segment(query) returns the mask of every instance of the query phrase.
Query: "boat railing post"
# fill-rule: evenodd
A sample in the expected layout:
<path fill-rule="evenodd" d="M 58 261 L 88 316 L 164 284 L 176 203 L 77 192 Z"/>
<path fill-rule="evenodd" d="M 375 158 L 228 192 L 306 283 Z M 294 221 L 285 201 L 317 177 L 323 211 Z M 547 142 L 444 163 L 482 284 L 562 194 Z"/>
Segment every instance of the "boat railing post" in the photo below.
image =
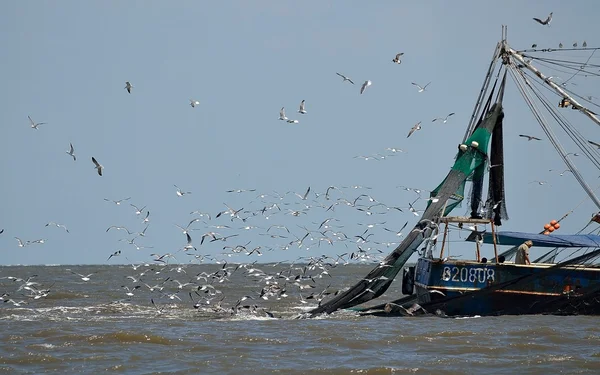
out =
<path fill-rule="evenodd" d="M 481 261 L 480 254 L 480 245 L 478 241 L 474 241 L 476 242 L 476 258 L 477 262 L 479 262 Z M 478 232 L 476 223 L 474 226 L 474 231 L 477 232 Z"/>
<path fill-rule="evenodd" d="M 448 224 L 446 221 L 445 225 L 443 237 L 442 244 L 440 252 L 440 259 L 443 259 L 444 249 L 446 242 L 448 231 Z"/>
<path fill-rule="evenodd" d="M 496 239 L 495 230 L 495 226 L 493 220 L 490 220 L 491 228 L 492 235 L 494 248 L 494 252 L 496 263 L 497 265 L 498 263 L 498 256 Z"/>

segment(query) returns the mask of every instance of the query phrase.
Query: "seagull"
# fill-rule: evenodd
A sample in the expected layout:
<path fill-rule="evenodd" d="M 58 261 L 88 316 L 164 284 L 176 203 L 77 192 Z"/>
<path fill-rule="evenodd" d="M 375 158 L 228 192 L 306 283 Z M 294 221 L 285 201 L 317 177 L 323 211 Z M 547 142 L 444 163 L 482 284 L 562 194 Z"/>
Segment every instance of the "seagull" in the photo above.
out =
<path fill-rule="evenodd" d="M 543 185 L 548 183 L 545 181 L 541 181 L 535 180 L 530 182 L 531 183 L 536 183 L 540 185 Z"/>
<path fill-rule="evenodd" d="M 563 48 L 563 44 L 561 43 L 559 43 L 559 48 Z"/>
<path fill-rule="evenodd" d="M 119 200 L 110 200 L 106 198 L 104 198 L 105 201 L 112 202 L 116 204 L 116 205 L 120 205 L 122 203 L 120 202 L 126 201 L 132 198 L 130 197 L 127 198 Z"/>
<path fill-rule="evenodd" d="M 95 165 L 95 169 L 96 168 L 99 175 L 102 176 L 102 172 L 104 167 L 100 164 L 97 161 L 94 157 L 92 157 L 92 161 Z"/>
<path fill-rule="evenodd" d="M 600 143 L 595 142 L 590 140 L 588 140 L 589 143 L 595 146 L 599 149 L 600 149 Z"/>
<path fill-rule="evenodd" d="M 405 53 L 398 53 L 392 61 L 393 62 L 397 64 L 401 64 L 401 62 L 400 57 Z"/>
<path fill-rule="evenodd" d="M 582 45 L 582 47 L 586 48 L 587 46 L 587 44 L 585 40 Z"/>
<path fill-rule="evenodd" d="M 414 125 L 410 130 L 408 134 L 407 138 L 411 136 L 415 131 L 420 130 L 421 130 L 421 121 L 420 121 Z"/>
<path fill-rule="evenodd" d="M 527 141 L 536 140 L 541 141 L 541 139 L 536 137 L 522 134 L 518 135 L 521 137 L 527 138 L 529 140 Z"/>
<path fill-rule="evenodd" d="M 343 82 L 347 81 L 351 83 L 352 84 L 354 84 L 354 82 L 349 78 L 342 74 L 336 72 L 337 75 L 343 78 Z"/>
<path fill-rule="evenodd" d="M 51 225 L 55 226 L 59 228 L 63 228 L 68 234 L 69 232 L 69 231 L 65 225 L 56 223 L 54 222 L 50 222 L 44 225 L 47 227 Z"/>
<path fill-rule="evenodd" d="M 302 114 L 306 114 L 307 113 L 305 109 L 305 100 L 302 100 L 300 104 L 300 106 L 298 112 Z"/>
<path fill-rule="evenodd" d="M 549 16 L 544 20 L 542 21 L 541 19 L 533 17 L 535 18 L 532 19 L 543 25 L 549 25 L 552 19 L 553 13 L 554 12 L 550 12 Z"/>
<path fill-rule="evenodd" d="M 29 122 L 30 120 L 31 128 L 32 128 L 36 130 L 38 130 L 38 126 L 44 124 L 46 124 L 46 122 L 36 123 L 32 120 L 30 116 L 28 116 Z"/>
<path fill-rule="evenodd" d="M 369 80 L 368 80 L 364 82 L 361 88 L 360 93 L 361 95 L 365 91 L 367 87 L 371 85 L 373 83 Z"/>
<path fill-rule="evenodd" d="M 141 208 L 138 208 L 138 207 L 132 204 L 129 205 L 133 207 L 134 207 L 136 211 L 135 214 L 138 215 L 142 214 L 143 210 L 147 207 L 145 206 Z"/>
<path fill-rule="evenodd" d="M 192 108 L 196 108 L 194 107 L 200 104 L 200 102 L 196 100 L 190 99 L 190 105 Z"/>
<path fill-rule="evenodd" d="M 189 194 L 191 194 L 191 192 L 185 192 L 180 189 L 177 185 L 174 185 L 176 188 L 177 189 L 176 194 L 181 197 L 184 195 Z"/>
<path fill-rule="evenodd" d="M 131 93 L 131 90 L 133 87 L 128 80 L 127 82 L 126 80 L 126 84 L 125 89 L 129 92 L 127 93 Z"/>
<path fill-rule="evenodd" d="M 288 119 L 285 114 L 285 110 L 283 106 L 280 111 L 279 118 L 279 120 L 288 120 Z"/>
<path fill-rule="evenodd" d="M 121 250 L 117 250 L 119 251 L 116 251 L 110 255 L 107 259 L 107 261 L 111 259 L 112 257 L 119 256 L 121 254 Z"/>
<path fill-rule="evenodd" d="M 444 123 L 446 123 L 449 117 L 453 116 L 456 113 L 452 113 L 448 114 L 445 118 L 436 118 L 431 121 L 434 122 L 436 122 L 434 121 L 440 120 Z"/>
<path fill-rule="evenodd" d="M 82 281 L 86 282 L 90 280 L 90 276 L 91 276 L 95 273 L 87 274 L 89 275 L 84 275 L 74 272 L 70 270 L 72 274 L 74 274 L 80 276 Z"/>
<path fill-rule="evenodd" d="M 296 124 L 300 122 L 297 120 L 287 119 L 286 121 L 289 123 L 294 123 Z"/>
<path fill-rule="evenodd" d="M 18 241 L 18 245 L 19 247 L 23 247 L 27 245 L 28 245 L 29 242 L 28 241 L 24 243 L 20 238 L 16 237 L 13 237 Z"/>
<path fill-rule="evenodd" d="M 70 145 L 70 150 L 68 151 L 66 151 L 66 153 L 73 157 L 74 161 L 76 161 L 76 157 L 74 153 L 74 148 L 71 142 Z"/>
<path fill-rule="evenodd" d="M 431 82 L 428 83 L 424 86 L 423 87 L 416 83 L 412 82 L 410 83 L 415 86 L 419 89 L 418 91 L 419 93 L 425 91 L 427 87 Z"/>

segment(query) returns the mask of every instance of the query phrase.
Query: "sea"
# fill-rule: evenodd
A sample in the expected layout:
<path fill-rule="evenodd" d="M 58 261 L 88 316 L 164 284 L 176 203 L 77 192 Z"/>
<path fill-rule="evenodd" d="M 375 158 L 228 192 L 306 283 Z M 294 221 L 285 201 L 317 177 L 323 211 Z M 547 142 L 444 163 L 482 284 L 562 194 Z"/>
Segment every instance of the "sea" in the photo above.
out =
<path fill-rule="evenodd" d="M 306 318 L 306 312 L 364 278 L 375 265 L 371 264 L 312 263 L 302 264 L 170 264 L 164 261 L 148 264 L 92 265 L 0 266 L 0 291 L 5 302 L 0 305 L 0 374 L 278 374 L 600 374 L 600 319 L 589 316 L 546 316 L 542 315 L 451 318 L 435 316 L 396 317 L 378 317 L 351 310 L 338 311 L 328 315 Z M 402 297 L 399 280 L 371 305 L 383 303 Z"/>

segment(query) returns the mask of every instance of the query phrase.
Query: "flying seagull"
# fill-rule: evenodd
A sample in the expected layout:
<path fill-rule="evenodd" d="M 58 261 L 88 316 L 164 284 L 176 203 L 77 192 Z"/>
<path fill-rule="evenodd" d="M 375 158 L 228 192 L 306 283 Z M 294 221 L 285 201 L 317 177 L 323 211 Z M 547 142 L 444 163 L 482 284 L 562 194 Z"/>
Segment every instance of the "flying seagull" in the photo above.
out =
<path fill-rule="evenodd" d="M 285 109 L 283 106 L 280 111 L 279 118 L 279 120 L 288 120 L 288 119 L 285 114 Z"/>
<path fill-rule="evenodd" d="M 414 125 L 410 130 L 408 134 L 407 138 L 411 136 L 414 132 L 421 129 L 421 121 L 420 121 Z"/>
<path fill-rule="evenodd" d="M 599 149 L 600 149 L 600 143 L 595 142 L 590 140 L 588 140 L 589 143 L 595 146 Z"/>
<path fill-rule="evenodd" d="M 436 122 L 434 121 L 440 120 L 444 123 L 446 123 L 449 117 L 453 116 L 456 113 L 452 113 L 448 114 L 445 118 L 436 118 L 431 121 L 434 122 Z"/>
<path fill-rule="evenodd" d="M 294 119 L 295 120 L 290 119 L 285 120 L 289 123 L 299 123 L 299 121 Z"/>
<path fill-rule="evenodd" d="M 193 108 L 198 105 L 200 104 L 200 102 L 196 100 L 190 99 L 190 106 Z"/>
<path fill-rule="evenodd" d="M 72 143 L 70 143 L 70 150 L 68 151 L 66 151 L 66 153 L 73 157 L 74 161 L 76 161 L 76 157 L 74 153 L 74 149 Z"/>
<path fill-rule="evenodd" d="M 361 95 L 365 91 L 367 87 L 371 85 L 373 83 L 369 80 L 368 80 L 364 82 L 361 88 L 360 93 Z"/>
<path fill-rule="evenodd" d="M 307 113 L 305 109 L 305 100 L 302 100 L 300 104 L 300 106 L 298 112 L 302 114 L 306 114 Z"/>
<path fill-rule="evenodd" d="M 397 64 L 401 64 L 401 62 L 400 57 L 405 53 L 398 53 L 392 61 L 393 62 Z"/>
<path fill-rule="evenodd" d="M 349 78 L 342 74 L 336 72 L 337 75 L 343 78 L 343 82 L 347 81 L 351 83 L 352 84 L 354 84 L 354 82 Z"/>
<path fill-rule="evenodd" d="M 191 194 L 191 192 L 185 192 L 180 189 L 177 185 L 173 185 L 176 187 L 177 190 L 176 193 L 179 197 L 183 197 L 182 196 L 187 194 Z"/>
<path fill-rule="evenodd" d="M 551 11 L 549 15 L 546 19 L 542 21 L 541 19 L 533 17 L 535 18 L 532 19 L 543 25 L 549 25 L 552 19 L 552 17 L 553 13 Z"/>
<path fill-rule="evenodd" d="M 39 125 L 46 124 L 45 122 L 37 123 L 36 123 L 32 120 L 30 116 L 28 116 L 29 122 L 30 120 L 31 128 L 32 128 L 36 130 L 37 130 Z"/>
<path fill-rule="evenodd" d="M 427 87 L 431 82 L 428 83 L 424 86 L 423 87 L 416 83 L 412 82 L 410 83 L 415 86 L 419 89 L 418 91 L 419 93 L 425 91 Z"/>
<path fill-rule="evenodd" d="M 131 93 L 131 90 L 133 87 L 129 81 L 126 81 L 126 84 L 125 89 L 129 92 L 127 93 Z"/>
<path fill-rule="evenodd" d="M 102 172 L 104 167 L 99 163 L 97 161 L 94 157 L 92 157 L 92 161 L 95 165 L 95 169 L 96 168 L 99 175 L 102 176 Z"/>
<path fill-rule="evenodd" d="M 536 140 L 541 141 L 541 139 L 536 137 L 522 134 L 518 135 L 521 137 L 527 138 L 529 140 L 527 141 Z"/>

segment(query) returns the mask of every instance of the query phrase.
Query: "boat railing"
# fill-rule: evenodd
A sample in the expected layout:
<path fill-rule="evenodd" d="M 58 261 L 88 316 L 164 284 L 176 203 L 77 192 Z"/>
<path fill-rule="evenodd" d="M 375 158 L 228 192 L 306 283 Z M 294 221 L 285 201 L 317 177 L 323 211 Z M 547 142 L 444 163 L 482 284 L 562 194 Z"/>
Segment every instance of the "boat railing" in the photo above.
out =
<path fill-rule="evenodd" d="M 484 218 L 475 218 L 460 216 L 447 216 L 440 218 L 439 223 L 445 223 L 444 232 L 442 242 L 442 246 L 440 252 L 440 259 L 444 257 L 444 250 L 448 234 L 449 224 L 458 224 L 460 229 L 465 224 L 473 224 L 475 233 L 477 230 L 477 224 L 490 224 L 493 241 L 494 249 L 494 254 L 496 263 L 499 263 L 496 239 L 495 231 L 495 227 L 493 220 Z M 483 241 L 475 241 L 476 245 L 476 253 L 475 255 L 477 263 L 481 261 L 481 251 L 480 246 Z"/>

